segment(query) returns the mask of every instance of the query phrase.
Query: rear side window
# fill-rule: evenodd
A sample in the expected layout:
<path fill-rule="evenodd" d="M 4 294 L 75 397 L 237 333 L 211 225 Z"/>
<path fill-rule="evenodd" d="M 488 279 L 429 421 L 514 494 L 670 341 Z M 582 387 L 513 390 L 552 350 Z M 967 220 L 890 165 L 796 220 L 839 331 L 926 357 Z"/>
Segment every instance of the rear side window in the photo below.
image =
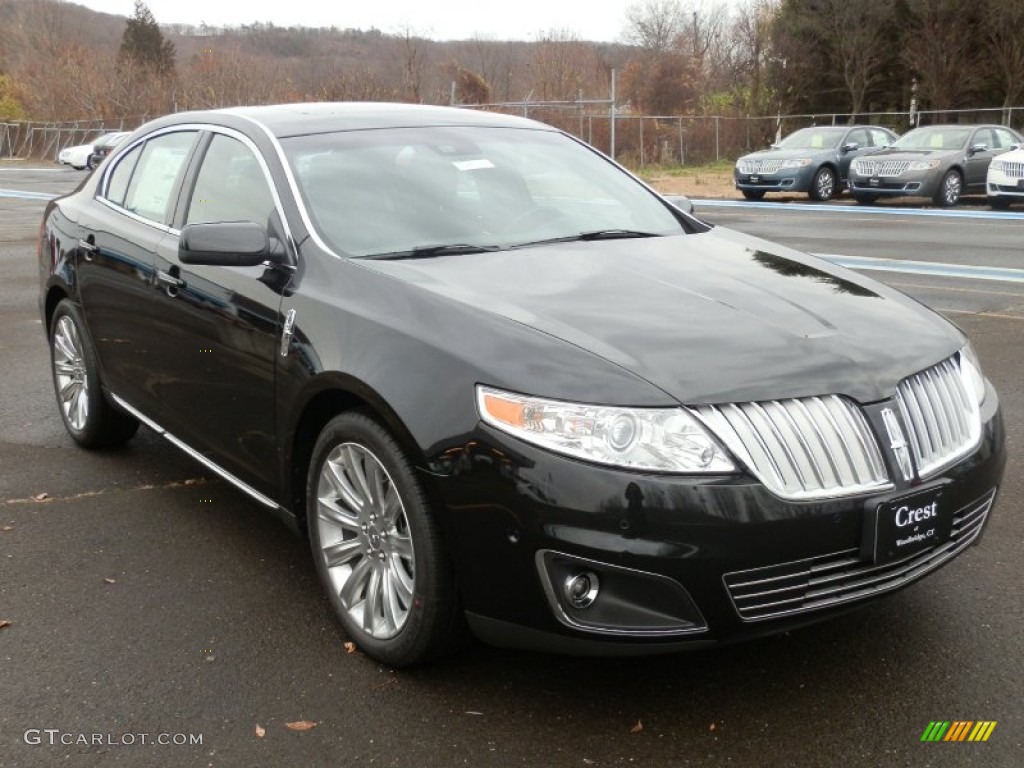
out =
<path fill-rule="evenodd" d="M 107 188 L 106 199 L 119 206 L 123 206 L 126 193 L 134 170 L 142 151 L 142 144 L 132 150 L 119 160 L 117 165 L 111 175 Z"/>
<path fill-rule="evenodd" d="M 161 135 L 146 142 L 143 148 L 128 186 L 123 205 L 125 209 L 140 216 L 165 225 L 169 224 L 173 215 L 173 202 L 172 197 L 185 170 L 185 163 L 197 135 L 197 131 L 184 131 Z"/>

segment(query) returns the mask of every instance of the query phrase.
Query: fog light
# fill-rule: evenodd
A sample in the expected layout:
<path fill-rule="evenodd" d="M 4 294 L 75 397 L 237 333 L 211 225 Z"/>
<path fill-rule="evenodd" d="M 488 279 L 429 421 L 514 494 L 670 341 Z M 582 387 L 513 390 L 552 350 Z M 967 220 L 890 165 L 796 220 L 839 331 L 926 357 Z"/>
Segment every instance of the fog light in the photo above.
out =
<path fill-rule="evenodd" d="M 576 609 L 585 609 L 591 606 L 596 599 L 600 584 L 598 576 L 592 572 L 588 571 L 567 576 L 563 586 L 566 598 L 571 606 Z"/>

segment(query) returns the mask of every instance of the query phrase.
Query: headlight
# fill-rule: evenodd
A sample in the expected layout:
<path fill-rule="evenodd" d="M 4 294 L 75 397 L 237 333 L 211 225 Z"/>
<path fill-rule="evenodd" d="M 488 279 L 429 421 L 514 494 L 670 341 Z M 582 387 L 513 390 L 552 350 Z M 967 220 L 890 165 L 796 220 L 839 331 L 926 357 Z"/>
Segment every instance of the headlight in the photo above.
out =
<path fill-rule="evenodd" d="M 640 470 L 686 473 L 726 473 L 736 471 L 735 466 L 723 449 L 684 408 L 624 408 L 563 402 L 510 393 L 481 386 L 477 386 L 477 404 L 480 418 L 491 426 L 546 449 L 588 461 Z"/>
<path fill-rule="evenodd" d="M 984 402 L 986 387 L 980 364 L 972 346 L 969 342 L 959 353 L 961 374 L 969 394 L 973 394 L 976 398 L 976 402 L 980 405 Z"/>
<path fill-rule="evenodd" d="M 1001 160 L 992 160 L 989 167 L 991 171 L 999 173 L 1003 173 L 1005 169 L 1004 166 L 1004 162 Z"/>
<path fill-rule="evenodd" d="M 939 161 L 935 160 L 923 160 L 921 161 L 914 161 L 909 164 L 908 170 L 913 171 L 933 170 L 939 166 Z"/>
<path fill-rule="evenodd" d="M 782 161 L 781 168 L 785 169 L 792 168 L 798 168 L 805 167 L 811 164 L 812 160 L 809 158 L 800 158 L 798 159 L 788 159 Z"/>

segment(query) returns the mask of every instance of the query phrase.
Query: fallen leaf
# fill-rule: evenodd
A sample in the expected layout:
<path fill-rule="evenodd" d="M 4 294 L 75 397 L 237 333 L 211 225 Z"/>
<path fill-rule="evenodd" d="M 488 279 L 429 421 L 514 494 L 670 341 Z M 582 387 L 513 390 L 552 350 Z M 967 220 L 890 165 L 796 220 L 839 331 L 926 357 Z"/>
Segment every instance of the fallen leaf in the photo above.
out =
<path fill-rule="evenodd" d="M 356 653 L 358 649 L 354 642 L 344 642 L 344 648 L 347 654 L 351 654 Z"/>
<path fill-rule="evenodd" d="M 13 623 L 8 620 L 0 620 L 0 629 L 2 629 L 11 626 L 12 624 Z"/>
<path fill-rule="evenodd" d="M 49 493 L 43 492 L 38 494 L 31 497 L 33 501 L 42 502 L 49 498 Z"/>
<path fill-rule="evenodd" d="M 6 525 L 1 527 L 0 528 L 0 532 L 8 532 L 14 529 L 13 526 Z"/>
<path fill-rule="evenodd" d="M 260 724 L 256 724 L 255 729 L 255 733 L 256 737 L 261 739 L 264 738 L 266 731 Z"/>
<path fill-rule="evenodd" d="M 106 578 L 105 577 L 104 582 L 108 584 L 115 584 L 116 580 L 112 578 Z"/>
<path fill-rule="evenodd" d="M 717 728 L 716 722 L 712 722 L 709 727 L 709 731 L 714 732 Z"/>
<path fill-rule="evenodd" d="M 199 479 L 192 478 L 184 480 L 184 485 L 186 486 L 190 486 L 198 484 L 200 482 Z"/>
<path fill-rule="evenodd" d="M 637 734 L 641 733 L 644 729 L 644 727 L 641 720 L 638 719 L 637 723 L 631 727 L 630 732 L 632 734 Z"/>
<path fill-rule="evenodd" d="M 289 730 L 298 731 L 309 731 L 316 727 L 317 723 L 312 721 L 297 721 L 295 722 L 286 722 L 285 725 Z"/>

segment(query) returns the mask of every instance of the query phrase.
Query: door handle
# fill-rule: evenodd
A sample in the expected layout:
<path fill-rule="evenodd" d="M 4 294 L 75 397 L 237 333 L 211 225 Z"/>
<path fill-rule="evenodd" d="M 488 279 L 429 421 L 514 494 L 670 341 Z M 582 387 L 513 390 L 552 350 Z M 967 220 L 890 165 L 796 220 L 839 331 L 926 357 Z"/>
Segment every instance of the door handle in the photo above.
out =
<path fill-rule="evenodd" d="M 170 289 L 177 289 L 185 287 L 186 284 L 184 280 L 163 270 L 157 270 L 157 278 L 158 282 L 162 283 Z"/>
<path fill-rule="evenodd" d="M 86 260 L 91 261 L 96 253 L 98 253 L 99 249 L 95 244 L 95 240 L 93 235 L 89 235 L 87 239 L 79 239 L 78 246 L 83 255 Z"/>

